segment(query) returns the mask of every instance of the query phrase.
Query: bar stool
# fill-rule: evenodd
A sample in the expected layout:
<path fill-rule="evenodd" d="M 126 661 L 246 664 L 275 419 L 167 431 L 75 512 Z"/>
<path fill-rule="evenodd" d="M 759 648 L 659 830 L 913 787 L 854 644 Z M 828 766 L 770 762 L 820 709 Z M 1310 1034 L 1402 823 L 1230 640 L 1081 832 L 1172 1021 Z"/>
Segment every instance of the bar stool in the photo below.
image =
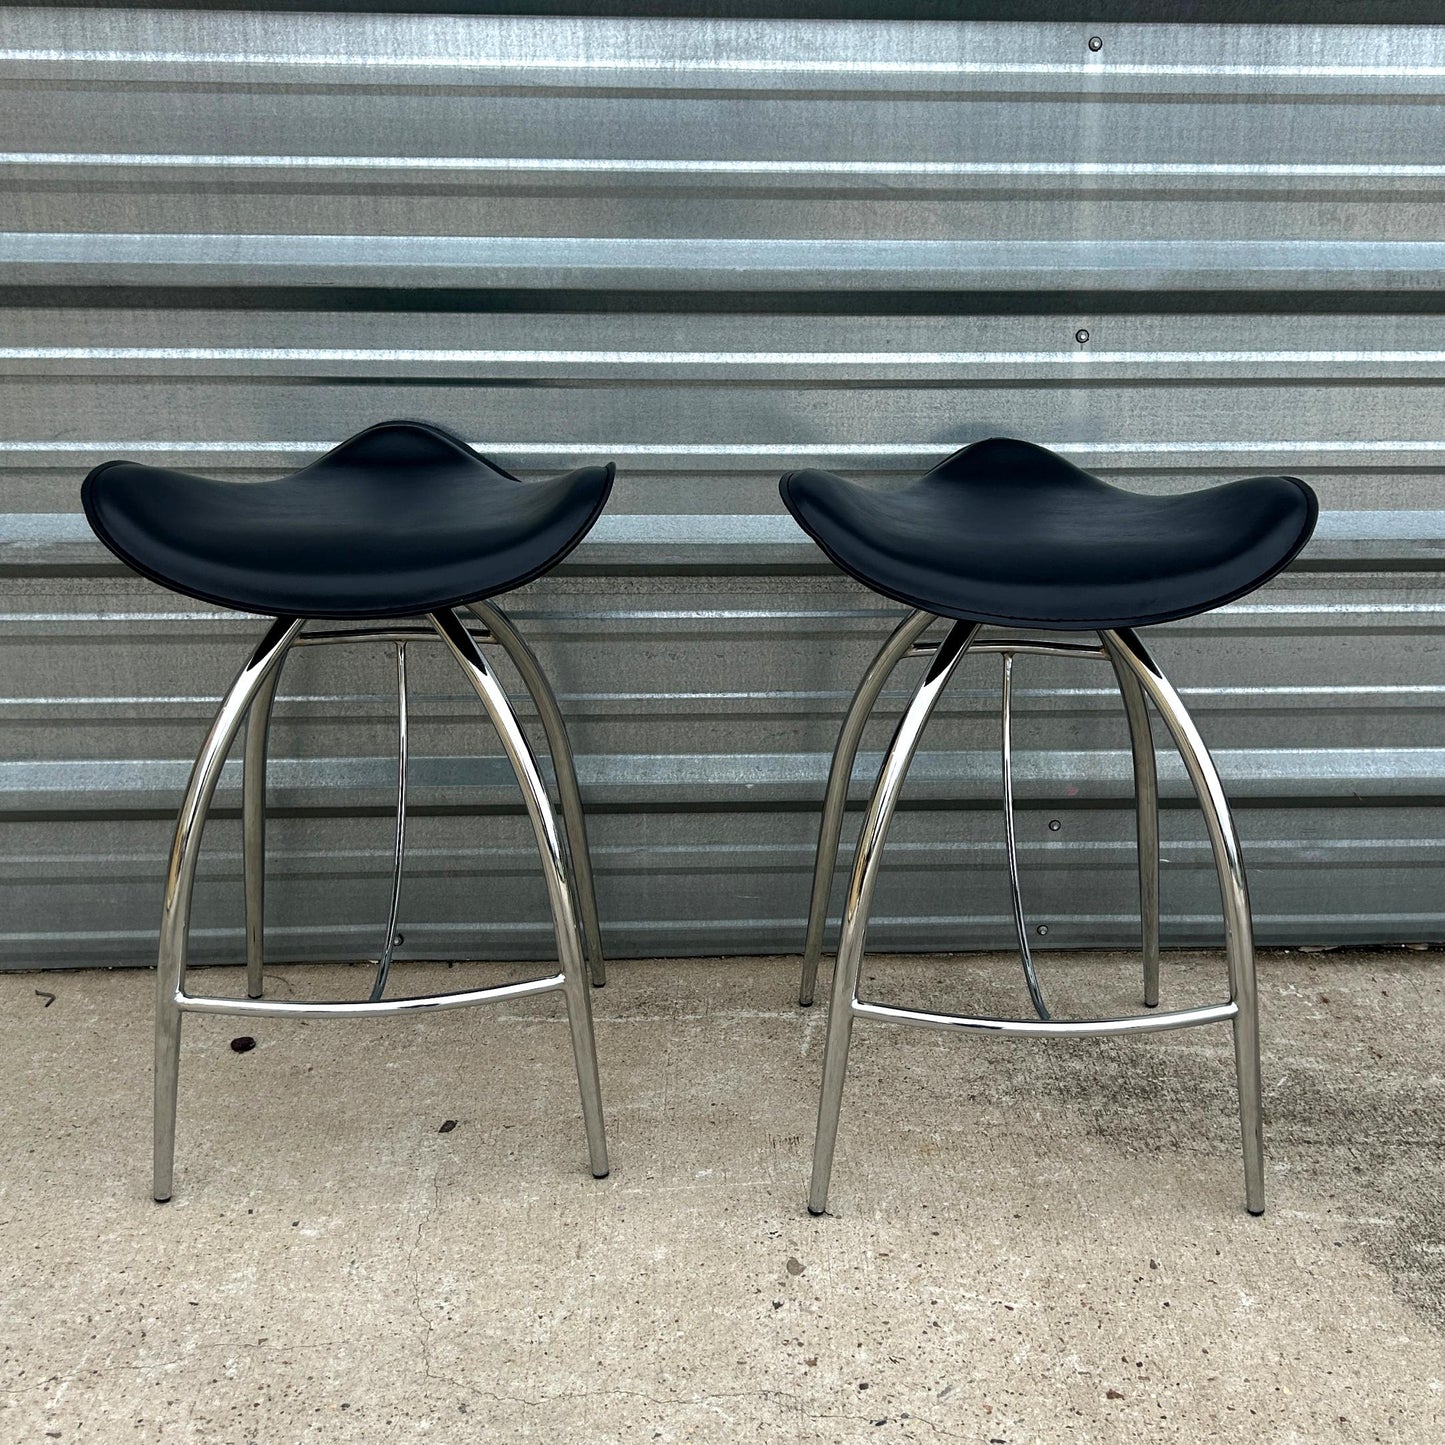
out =
<path fill-rule="evenodd" d="M 196 759 L 178 818 L 166 876 L 158 957 L 154 1086 L 154 1198 L 171 1198 L 182 1018 L 188 1013 L 304 1018 L 378 1017 L 462 1007 L 560 991 L 566 1002 L 592 1173 L 605 1178 L 608 1165 L 586 969 L 599 987 L 605 975 L 583 813 L 567 734 L 557 702 L 533 653 L 491 597 L 545 574 L 581 542 L 607 504 L 614 466 L 588 466 L 544 483 L 527 485 L 437 425 L 396 420 L 368 428 L 292 476 L 260 483 L 223 482 L 124 461 L 105 462 L 86 477 L 82 493 L 87 518 L 100 540 L 131 568 L 172 591 L 274 620 L 227 692 Z M 283 663 L 292 646 L 351 644 L 376 641 L 395 647 L 398 685 L 397 825 L 389 920 L 371 996 L 367 1001 L 299 1002 L 263 998 L 265 776 L 269 719 Z M 494 725 L 522 792 L 541 857 L 560 965 L 544 977 L 512 984 L 420 997 L 384 998 L 395 934 L 405 843 L 407 751 L 406 652 L 411 643 L 439 640 L 449 649 Z M 245 721 L 242 799 L 248 998 L 193 996 L 185 988 L 192 889 L 204 826 L 226 755 Z M 534 755 L 503 689 L 479 648 L 496 643 L 509 655 L 537 708 L 551 755 L 560 803 L 561 827 Z M 382 625 L 303 631 L 314 620 L 359 620 Z M 463 606 L 478 620 L 465 624 L 456 613 Z"/>
<path fill-rule="evenodd" d="M 1248 1211 L 1263 1213 L 1264 1193 L 1257 1005 L 1250 904 L 1237 834 L 1215 766 L 1180 698 L 1133 629 L 1211 610 L 1253 591 L 1285 567 L 1310 539 L 1318 514 L 1318 501 L 1305 483 L 1290 477 L 1257 477 L 1170 498 L 1140 495 L 1113 487 L 1038 445 L 1000 437 L 964 447 L 900 491 L 881 492 L 814 469 L 784 475 L 780 494 L 793 517 L 838 566 L 873 590 L 915 608 L 884 643 L 856 690 L 834 751 L 819 832 L 799 1002 L 812 1004 L 848 788 L 863 730 L 888 678 L 903 658 L 930 659 L 883 757 L 853 860 L 833 975 L 809 1207 L 816 1216 L 826 1206 L 852 1030 L 857 1018 L 940 1030 L 1038 1037 L 1135 1034 L 1226 1022 L 1233 1028 Z M 1147 703 L 1156 708 L 1184 762 L 1206 821 L 1223 904 L 1229 983 L 1229 1000 L 1210 1006 L 1114 1018 L 1068 1021 L 1051 1018 L 1030 954 L 1020 894 L 1013 822 L 1010 716 L 1013 657 L 1024 654 L 1107 660 L 1116 678 L 1131 732 L 1136 800 L 1145 1005 L 1158 1005 L 1159 853 L 1156 764 Z M 1004 837 L 1019 952 L 1036 1019 L 1012 1020 L 905 1009 L 858 998 L 869 911 L 891 819 L 923 728 L 966 653 L 1001 653 Z M 1096 632 L 1099 645 L 1034 636 L 1038 632 Z M 920 639 L 939 617 L 953 622 L 936 646 Z M 1001 641 L 979 637 L 984 625 L 1009 630 Z"/>

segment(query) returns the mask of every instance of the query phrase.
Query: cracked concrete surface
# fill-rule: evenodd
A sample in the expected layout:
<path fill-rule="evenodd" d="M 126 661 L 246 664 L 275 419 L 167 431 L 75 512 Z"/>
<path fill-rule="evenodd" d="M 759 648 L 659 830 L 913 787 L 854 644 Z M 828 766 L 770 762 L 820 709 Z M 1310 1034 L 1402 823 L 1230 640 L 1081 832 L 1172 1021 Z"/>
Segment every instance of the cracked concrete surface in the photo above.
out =
<path fill-rule="evenodd" d="M 0 975 L 0 1441 L 382 1441 L 1068 1441 L 1437 1442 L 1445 1438 L 1445 954 L 1264 955 L 1269 1215 L 1243 1214 L 1228 1030 L 1073 1043 L 952 1038 L 859 1024 L 827 1219 L 804 1212 L 824 1014 L 792 1007 L 796 960 L 616 963 L 594 1003 L 614 1174 L 590 1179 L 560 1000 L 376 1022 L 187 1019 L 175 1202 L 148 1201 L 150 977 L 141 971 Z M 868 960 L 869 994 L 888 1001 L 1017 1013 L 1022 989 L 1011 960 L 975 956 Z M 1132 1007 L 1135 965 L 1116 956 L 1044 956 L 1044 980 L 1057 1009 L 1095 1013 Z M 290 996 L 364 996 L 364 969 L 277 969 L 268 986 Z M 1165 964 L 1165 1003 L 1201 1002 L 1219 990 L 1219 959 L 1201 955 Z M 399 965 L 393 989 L 417 992 L 524 972 L 497 966 Z M 239 970 L 205 970 L 198 988 L 239 991 Z"/>

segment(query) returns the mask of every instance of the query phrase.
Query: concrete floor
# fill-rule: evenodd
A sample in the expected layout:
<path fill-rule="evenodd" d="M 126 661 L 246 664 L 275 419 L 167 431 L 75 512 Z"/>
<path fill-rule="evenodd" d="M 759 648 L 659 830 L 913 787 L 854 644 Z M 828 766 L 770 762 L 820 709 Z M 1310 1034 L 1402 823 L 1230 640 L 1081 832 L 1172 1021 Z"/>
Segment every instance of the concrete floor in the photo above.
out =
<path fill-rule="evenodd" d="M 190 1018 L 186 1026 L 176 1200 L 163 1208 L 148 1201 L 150 978 L 141 971 L 0 975 L 0 1441 L 640 1441 L 1297 1442 L 1445 1440 L 1445 954 L 1390 953 L 1263 957 L 1270 1214 L 1243 1213 L 1228 1030 L 1073 1043 L 964 1039 L 859 1025 L 828 1218 L 803 1210 L 825 1015 L 790 1007 L 794 960 L 618 963 L 595 1004 L 614 1174 L 588 1176 L 561 1002 L 352 1024 Z M 1016 1012 L 1021 988 L 1006 959 L 869 960 L 870 994 L 890 1001 Z M 1057 1008 L 1123 1009 L 1136 991 L 1132 962 L 1048 955 L 1042 962 Z M 365 992 L 360 969 L 278 969 L 269 986 L 287 997 Z M 396 981 L 409 992 L 521 974 L 498 966 L 402 965 Z M 1207 998 L 1221 969 L 1211 957 L 1166 965 L 1165 1004 Z M 197 974 L 208 992 L 238 989 L 236 971 Z"/>

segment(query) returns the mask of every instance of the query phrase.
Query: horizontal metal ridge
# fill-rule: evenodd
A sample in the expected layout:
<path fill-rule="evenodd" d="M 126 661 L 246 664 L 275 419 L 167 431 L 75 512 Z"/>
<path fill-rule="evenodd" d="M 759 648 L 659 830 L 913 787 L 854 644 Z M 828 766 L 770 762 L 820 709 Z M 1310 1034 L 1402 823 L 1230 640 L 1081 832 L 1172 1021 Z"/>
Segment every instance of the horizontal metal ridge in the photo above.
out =
<path fill-rule="evenodd" d="M 612 440 L 547 442 L 522 439 L 480 439 L 474 444 L 514 470 L 548 472 L 605 459 L 651 471 L 748 471 L 772 473 L 803 467 L 886 473 L 922 472 L 959 447 L 996 433 L 976 431 L 932 442 L 790 443 L 785 442 L 645 443 Z M 1310 439 L 1091 440 L 1036 435 L 1035 439 L 1081 464 L 1118 473 L 1142 469 L 1227 471 L 1347 467 L 1352 471 L 1445 468 L 1445 439 Z M 335 437 L 304 440 L 11 439 L 0 441 L 0 465 L 73 471 L 121 456 L 142 459 L 152 464 L 200 470 L 282 470 L 298 466 L 298 458 L 317 457 L 335 445 Z"/>
<path fill-rule="evenodd" d="M 0 9 L 0 74 L 17 78 L 159 79 L 170 82 L 368 87 L 405 84 L 475 88 L 515 86 L 635 90 L 879 94 L 1019 91 L 1060 95 L 1156 92 L 1234 94 L 1243 92 L 1408 94 L 1437 86 L 1445 71 L 1445 44 L 1434 27 L 1421 27 L 1407 57 L 1373 26 L 1283 26 L 1112 24 L 1106 49 L 1088 51 L 1079 25 L 995 22 L 915 24 L 905 21 L 709 20 L 706 24 L 643 18 L 388 16 L 383 46 L 373 17 L 329 14 L 213 13 L 190 15 L 132 9 L 105 12 L 78 26 L 65 10 Z"/>
<path fill-rule="evenodd" d="M 1440 286 L 1445 273 L 1445 242 L 1384 240 L 960 240 L 589 237 L 170 234 L 51 232 L 0 232 L 0 257 L 10 284 L 78 283 L 153 284 L 162 274 L 166 284 L 275 284 L 279 281 L 327 286 L 359 284 L 679 288 L 722 286 L 731 290 L 892 288 L 905 289 L 992 290 L 1045 285 L 1089 290 L 1150 289 L 1410 289 Z"/>
<path fill-rule="evenodd" d="M 704 802 L 745 810 L 817 803 L 829 765 L 827 753 L 736 753 L 595 754 L 576 757 L 578 776 L 592 807 L 689 807 Z M 1281 800 L 1350 802 L 1445 798 L 1445 747 L 1281 748 L 1215 749 L 1213 755 L 1232 799 L 1240 805 Z M 122 758 L 0 762 L 0 792 L 9 807 L 75 816 L 138 808 L 169 811 L 189 775 L 189 761 Z M 1020 799 L 1046 798 L 1058 806 L 1127 801 L 1132 795 L 1132 768 L 1126 750 L 1028 750 L 1016 755 L 1016 787 Z M 273 799 L 278 806 L 348 808 L 388 803 L 394 763 L 386 758 L 276 758 L 270 771 Z M 485 806 L 519 812 L 522 805 L 504 758 L 432 756 L 415 759 L 410 789 L 419 807 Z M 955 806 L 997 807 L 997 755 L 993 750 L 920 751 L 909 774 L 909 802 L 946 800 Z M 1193 799 L 1183 767 L 1171 752 L 1160 755 L 1161 798 L 1174 804 Z M 882 755 L 860 752 L 853 779 L 860 798 L 875 775 Z M 235 806 L 239 793 L 239 767 L 228 763 L 218 793 L 219 807 Z"/>
<path fill-rule="evenodd" d="M 1309 349 L 1117 350 L 1076 345 L 1048 351 L 1020 350 L 911 351 L 907 350 L 723 350 L 270 346 L 0 346 L 0 374 L 27 375 L 385 377 L 399 379 L 448 375 L 475 382 L 495 378 L 643 380 L 665 383 L 695 380 L 856 380 L 861 382 L 954 380 L 1037 379 L 1068 385 L 1099 378 L 1114 381 L 1371 378 L 1376 379 L 1445 379 L 1445 349 Z"/>
<path fill-rule="evenodd" d="M 757 191 L 821 190 L 845 196 L 895 196 L 913 190 L 947 193 L 1023 191 L 1046 182 L 1058 194 L 1122 190 L 1148 194 L 1238 192 L 1289 199 L 1290 188 L 1347 195 L 1393 191 L 1416 199 L 1422 184 L 1445 182 L 1445 165 L 1401 162 L 1172 162 L 1127 158 L 1105 161 L 968 160 L 835 160 L 805 155 L 787 159 L 643 156 L 493 156 L 0 151 L 0 176 L 22 184 L 49 179 L 114 182 L 119 174 L 147 187 L 169 172 L 223 189 L 265 177 L 283 185 L 351 182 L 358 186 L 449 187 L 475 194 L 479 187 L 548 186 L 624 192 L 646 187 L 685 192 L 702 188 L 712 195 Z"/>
<path fill-rule="evenodd" d="M 852 692 L 847 686 L 827 688 L 760 688 L 742 692 L 713 688 L 562 692 L 558 699 L 568 720 L 578 726 L 602 723 L 656 723 L 660 712 L 684 725 L 698 719 L 711 727 L 754 726 L 769 719 L 819 719 L 825 725 L 840 722 Z M 1445 682 L 1381 683 L 1322 682 L 1318 684 L 1192 685 L 1177 688 L 1196 717 L 1229 716 L 1246 719 L 1287 714 L 1321 714 L 1330 709 L 1360 713 L 1386 705 L 1399 723 L 1415 712 L 1431 715 L 1445 711 Z M 54 723 L 58 728 L 88 723 L 171 726 L 178 722 L 203 728 L 215 714 L 216 696 L 168 691 L 162 682 L 149 692 L 80 695 L 41 691 L 0 695 L 0 721 Z M 396 701 L 387 693 L 358 691 L 339 684 L 329 690 L 287 695 L 282 705 L 287 720 L 297 727 L 339 728 L 353 723 L 390 725 Z M 1092 686 L 1037 685 L 1013 689 L 1036 719 L 1059 713 L 1080 721 L 1117 717 L 1118 695 L 1113 686 L 1100 682 Z M 993 688 L 961 687 L 938 706 L 936 717 L 989 724 L 997 713 L 997 696 Z M 459 695 L 442 699 L 413 699 L 412 713 L 419 722 L 466 726 L 473 718 L 466 698 Z M 883 694 L 879 711 L 890 716 L 907 704 L 906 677 Z M 513 706 L 524 723 L 536 720 L 525 696 L 512 696 Z M 17 628 L 4 629 L 8 641 L 24 635 Z"/>

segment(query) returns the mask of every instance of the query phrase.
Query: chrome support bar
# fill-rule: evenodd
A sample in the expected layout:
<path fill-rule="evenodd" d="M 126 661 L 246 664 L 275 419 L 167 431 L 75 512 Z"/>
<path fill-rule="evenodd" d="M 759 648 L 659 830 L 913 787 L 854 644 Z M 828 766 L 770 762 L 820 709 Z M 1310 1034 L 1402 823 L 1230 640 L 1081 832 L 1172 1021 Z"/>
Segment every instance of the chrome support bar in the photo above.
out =
<path fill-rule="evenodd" d="M 1265 1212 L 1262 1124 L 1262 1088 L 1259 1044 L 1257 992 L 1250 901 L 1239 841 L 1226 795 L 1211 756 L 1175 689 L 1132 629 L 1103 632 L 1102 636 L 1111 653 L 1132 673 L 1165 722 L 1187 770 L 1206 822 L 1222 900 L 1231 1000 L 1239 1006 L 1233 1024 L 1246 1191 L 1246 1207 L 1252 1215 Z"/>
<path fill-rule="evenodd" d="M 343 1001 L 286 1001 L 262 999 L 237 999 L 176 993 L 174 1002 L 183 1012 L 260 1017 L 293 1017 L 314 1018 L 385 1017 L 424 1012 L 435 1012 L 483 1003 L 510 1001 L 564 990 L 567 981 L 561 973 L 537 979 L 447 994 L 416 996 L 391 1000 Z"/>
<path fill-rule="evenodd" d="M 269 730 L 274 702 L 287 651 L 296 644 L 294 637 L 262 682 L 248 708 L 244 741 L 242 799 L 243 873 L 246 942 L 247 996 L 260 999 L 264 991 L 264 942 L 266 795 Z"/>
<path fill-rule="evenodd" d="M 243 768 L 243 868 L 246 927 L 247 993 L 252 999 L 263 997 L 265 884 L 266 782 L 270 721 L 285 655 L 251 703 L 247 719 Z M 405 649 L 411 640 L 437 640 L 430 628 L 370 628 L 331 632 L 302 633 L 293 639 L 291 647 L 337 643 L 391 641 L 397 648 L 398 736 L 398 762 L 396 839 L 388 920 L 378 957 L 378 970 L 371 996 L 374 1002 L 383 995 L 395 945 L 405 844 L 408 708 Z M 477 640 L 491 641 L 489 636 Z"/>
<path fill-rule="evenodd" d="M 850 1008 L 855 1017 L 950 1032 L 966 1031 L 1026 1037 L 1100 1037 L 1154 1033 L 1233 1020 L 1238 1012 L 1238 1004 L 1231 1002 L 1183 1010 L 1121 1018 L 1086 1020 L 1014 1020 L 967 1016 L 899 1008 L 855 1000 Z"/>
<path fill-rule="evenodd" d="M 302 625 L 301 619 L 281 618 L 272 623 L 263 639 L 237 675 L 209 729 L 191 773 L 178 818 L 170 853 L 163 901 L 157 969 L 157 999 L 155 1029 L 153 1197 L 160 1203 L 171 1198 L 182 1013 L 175 1000 L 183 991 L 192 894 L 202 832 L 227 753 L 254 699 L 278 667 Z"/>
<path fill-rule="evenodd" d="M 470 633 L 454 612 L 447 610 L 430 614 L 430 620 L 471 683 L 493 723 L 519 783 L 536 838 L 552 914 L 571 1032 L 592 1173 L 600 1179 L 609 1172 L 589 989 L 584 970 L 585 945 L 580 930 L 568 854 L 534 756 L 503 689 L 485 661 Z"/>
<path fill-rule="evenodd" d="M 937 619 L 921 609 L 904 619 L 885 642 L 862 677 L 851 702 L 833 753 L 820 823 L 799 994 L 799 1005 L 810 1006 L 813 1002 L 830 897 L 848 791 L 857 752 L 871 711 L 897 664 L 908 655 L 932 655 L 935 650 L 913 653 L 918 638 Z"/>
<path fill-rule="evenodd" d="M 1143 1000 L 1146 1008 L 1159 1006 L 1160 960 L 1160 840 L 1158 802 L 1157 762 L 1146 696 L 1137 678 L 1114 649 L 1107 633 L 1104 638 L 1126 713 L 1130 734 L 1136 810 L 1136 846 L 1140 908 L 1143 975 Z"/>
<path fill-rule="evenodd" d="M 482 620 L 491 639 L 502 647 L 514 665 L 542 723 L 552 761 L 570 857 L 577 905 L 581 918 L 591 979 L 595 987 L 605 986 L 606 973 L 585 818 L 569 736 L 554 692 L 533 652 L 507 616 L 493 602 L 483 600 L 470 604 L 470 610 Z"/>
<path fill-rule="evenodd" d="M 437 640 L 436 635 L 430 628 L 419 626 L 386 626 L 327 630 L 306 632 L 296 639 L 294 646 L 312 646 L 366 642 L 384 642 L 399 643 L 423 641 L 432 642 Z M 496 640 L 482 629 L 470 629 L 475 642 L 484 645 L 491 644 Z"/>
<path fill-rule="evenodd" d="M 1022 638 L 1016 641 L 1005 639 L 986 639 L 972 644 L 969 651 L 973 654 L 1061 656 L 1105 660 L 1108 654 L 1102 647 L 1043 639 Z M 934 655 L 939 645 L 931 642 L 919 642 L 912 645 L 906 657 L 922 657 Z"/>
<path fill-rule="evenodd" d="M 396 921 L 402 907 L 402 864 L 406 857 L 406 733 L 407 717 L 406 678 L 406 642 L 398 642 L 396 646 L 396 845 L 392 857 L 392 900 L 386 914 L 386 932 L 381 938 L 381 957 L 376 960 L 376 983 L 371 984 L 371 1003 L 376 1003 L 386 991 L 386 976 L 392 969 L 392 955 L 396 948 Z"/>
<path fill-rule="evenodd" d="M 396 648 L 397 692 L 397 751 L 396 822 L 392 882 L 387 923 L 378 960 L 377 972 L 370 997 L 372 1003 L 382 1000 L 397 940 L 397 930 L 402 876 L 405 852 L 408 767 L 408 717 L 409 709 L 406 654 L 407 642 L 397 642 Z"/>
<path fill-rule="evenodd" d="M 1029 995 L 1038 1018 L 1045 1021 L 1051 1019 L 1034 965 L 1027 934 L 1027 921 L 1022 904 L 1016 843 L 1011 741 L 1013 652 L 1007 651 L 1002 654 L 1001 705 L 1001 765 L 1004 832 L 1011 902 L 1020 958 Z"/>
<path fill-rule="evenodd" d="M 823 1077 L 808 1208 L 814 1214 L 824 1213 L 841 1106 L 860 970 L 871 903 L 888 829 L 911 761 L 928 720 L 978 630 L 978 623 L 955 622 L 939 647 L 899 723 L 883 759 L 857 847 L 843 917 L 839 948 L 832 979 Z M 893 635 L 896 641 L 913 619 Z"/>

